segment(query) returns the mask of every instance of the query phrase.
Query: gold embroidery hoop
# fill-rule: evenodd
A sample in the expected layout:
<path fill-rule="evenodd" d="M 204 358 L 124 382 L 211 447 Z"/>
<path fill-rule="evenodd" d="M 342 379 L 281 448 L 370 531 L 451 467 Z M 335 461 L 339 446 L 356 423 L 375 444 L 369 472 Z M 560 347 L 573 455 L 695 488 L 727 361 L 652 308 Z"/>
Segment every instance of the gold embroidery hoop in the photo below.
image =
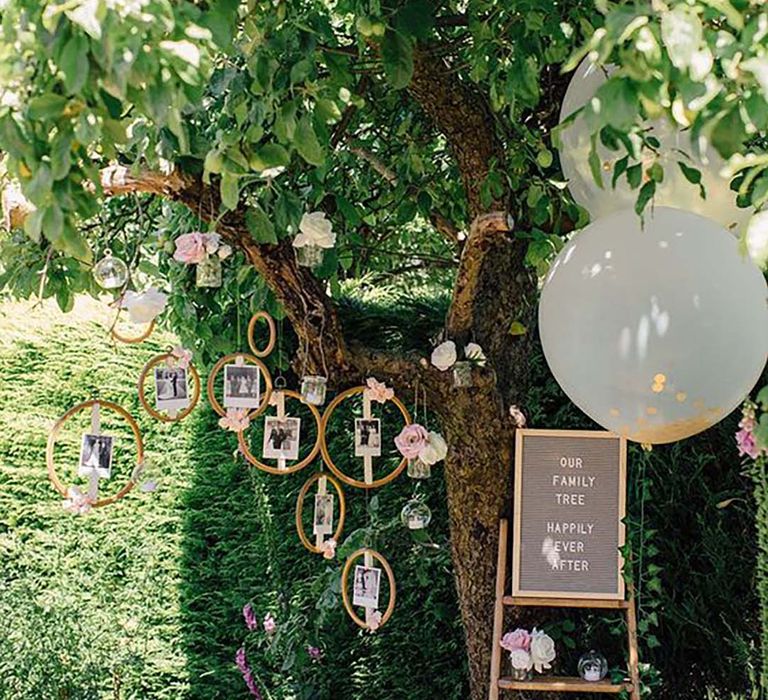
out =
<path fill-rule="evenodd" d="M 315 544 L 310 541 L 305 532 L 302 519 L 305 500 L 311 487 L 322 478 L 326 478 L 328 482 L 332 485 L 337 494 L 339 505 L 339 515 L 335 531 L 331 537 L 338 543 L 342 534 L 346 513 L 346 502 L 342 486 L 340 482 L 330 474 L 326 472 L 318 471 L 308 478 L 302 487 L 299 493 L 296 506 L 296 526 L 298 535 L 300 540 L 306 549 L 315 554 L 320 554 L 324 551 Z"/>
<path fill-rule="evenodd" d="M 207 380 L 207 397 L 214 411 L 220 416 L 225 417 L 227 412 L 215 396 L 215 379 L 224 366 L 229 363 L 237 363 L 238 358 L 242 358 L 243 362 L 257 366 L 260 370 L 265 382 L 265 388 L 260 405 L 248 413 L 249 419 L 253 419 L 265 411 L 269 404 L 273 387 L 272 378 L 266 365 L 257 357 L 244 353 L 232 353 L 220 358 L 212 368 Z"/>
<path fill-rule="evenodd" d="M 274 349 L 277 338 L 277 333 L 275 323 L 273 319 L 269 313 L 265 311 L 257 311 L 250 319 L 247 331 L 247 336 L 248 344 L 254 356 L 258 358 L 263 358 L 269 355 Z M 267 344 L 264 349 L 260 350 L 256 347 L 254 336 L 254 332 L 256 324 L 261 319 L 265 320 L 268 326 L 269 332 L 269 339 Z"/>
<path fill-rule="evenodd" d="M 143 332 L 137 336 L 126 336 L 119 333 L 116 329 L 117 322 L 120 316 L 122 309 L 118 309 L 117 315 L 110 331 L 112 338 L 124 344 L 139 344 L 150 337 L 156 326 L 156 319 L 154 319 L 148 324 Z"/>
<path fill-rule="evenodd" d="M 139 400 L 144 409 L 154 418 L 163 422 L 175 422 L 180 421 L 189 415 L 196 406 L 199 400 L 201 393 L 201 381 L 198 373 L 195 367 L 190 363 L 187 367 L 188 372 L 194 381 L 194 390 L 188 407 L 178 412 L 174 417 L 160 412 L 147 401 L 146 397 L 145 386 L 146 380 L 149 374 L 154 368 L 170 359 L 178 359 L 170 351 L 155 356 L 148 361 L 143 367 L 138 379 L 138 384 Z"/>
<path fill-rule="evenodd" d="M 386 485 L 398 477 L 407 466 L 408 460 L 404 457 L 398 466 L 391 472 L 384 477 L 367 482 L 352 478 L 344 473 L 341 469 L 336 466 L 331 457 L 327 446 L 326 435 L 327 427 L 331 416 L 340 403 L 346 399 L 363 393 L 369 388 L 365 386 L 358 386 L 346 390 L 337 395 L 327 407 L 322 418 L 320 448 L 323 460 L 332 472 L 345 483 L 356 488 L 373 489 Z M 405 405 L 394 395 L 390 400 L 401 412 L 407 425 L 411 424 L 411 417 Z"/>
<path fill-rule="evenodd" d="M 387 607 L 378 626 L 383 626 L 392 616 L 396 600 L 396 585 L 393 570 L 385 558 L 375 550 L 368 548 L 361 548 L 355 552 L 347 559 L 342 574 L 341 589 L 344 607 L 351 618 L 361 629 L 371 630 L 370 625 L 358 616 L 354 609 L 348 593 L 348 579 L 354 563 L 360 558 L 367 555 L 380 564 L 387 576 L 389 588 L 389 599 Z"/>
<path fill-rule="evenodd" d="M 266 464 L 258 460 L 253 454 L 245 437 L 245 431 L 240 431 L 237 433 L 240 450 L 246 460 L 253 466 L 268 473 L 276 475 L 282 475 L 296 472 L 304 468 L 314 460 L 320 451 L 321 429 L 321 417 L 316 406 L 301 403 L 310 410 L 316 422 L 317 430 L 317 437 L 314 445 L 310 453 L 304 458 L 291 466 L 287 466 L 283 469 Z M 297 392 L 285 389 L 279 389 L 273 391 L 270 398 L 280 393 L 287 397 L 301 401 L 301 395 Z"/>
<path fill-rule="evenodd" d="M 127 422 L 133 433 L 137 450 L 136 468 L 140 468 L 144 461 L 144 449 L 142 437 L 137 423 L 127 410 L 112 402 L 95 399 L 91 399 L 72 407 L 59 418 L 49 433 L 46 450 L 46 461 L 49 478 L 57 492 L 64 498 L 68 498 L 68 489 L 59 478 L 55 468 L 54 451 L 57 436 L 67 421 L 79 413 L 95 405 L 115 412 Z M 100 499 L 91 504 L 92 508 L 97 508 L 112 504 L 121 499 L 131 491 L 135 484 L 132 475 L 116 494 Z"/>

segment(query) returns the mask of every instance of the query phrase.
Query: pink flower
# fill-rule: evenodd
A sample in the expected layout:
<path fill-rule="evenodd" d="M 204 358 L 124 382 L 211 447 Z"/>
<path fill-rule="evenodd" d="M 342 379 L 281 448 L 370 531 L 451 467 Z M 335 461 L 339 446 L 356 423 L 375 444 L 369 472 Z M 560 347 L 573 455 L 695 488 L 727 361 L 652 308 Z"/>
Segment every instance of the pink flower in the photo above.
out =
<path fill-rule="evenodd" d="M 372 377 L 369 377 L 366 382 L 367 386 L 366 392 L 370 400 L 378 402 L 383 404 L 390 400 L 394 397 L 394 390 L 386 385 L 385 383 L 379 381 Z"/>
<path fill-rule="evenodd" d="M 735 437 L 739 454 L 740 457 L 745 455 L 755 460 L 760 454 L 760 450 L 757 446 L 754 435 L 750 430 L 742 429 L 736 433 Z"/>
<path fill-rule="evenodd" d="M 191 350 L 187 350 L 181 346 L 175 346 L 171 353 L 172 357 L 176 358 L 178 367 L 187 369 L 192 359 L 193 354 Z"/>
<path fill-rule="evenodd" d="M 264 619 L 263 624 L 264 629 L 267 634 L 273 634 L 275 631 L 277 626 L 275 621 L 271 614 L 267 614 Z"/>
<path fill-rule="evenodd" d="M 329 560 L 335 557 L 337 543 L 335 539 L 331 538 L 324 541 L 320 547 L 320 551 L 322 552 L 324 558 Z"/>
<path fill-rule="evenodd" d="M 307 651 L 309 656 L 312 661 L 317 661 L 321 660 L 323 656 L 323 652 L 320 648 L 313 646 L 308 646 Z"/>
<path fill-rule="evenodd" d="M 248 409 L 242 408 L 228 408 L 226 416 L 220 418 L 218 423 L 221 428 L 230 430 L 234 432 L 241 432 L 245 430 L 249 427 L 250 421 L 248 414 Z"/>
<path fill-rule="evenodd" d="M 415 423 L 404 427 L 400 434 L 395 439 L 395 443 L 399 451 L 405 458 L 410 459 L 418 458 L 420 454 L 429 444 L 429 433 L 424 427 Z"/>
<path fill-rule="evenodd" d="M 530 650 L 531 636 L 529 632 L 523 629 L 518 628 L 512 632 L 509 632 L 504 635 L 500 643 L 503 648 L 508 651 L 521 650 L 528 652 Z"/>
<path fill-rule="evenodd" d="M 237 651 L 235 657 L 235 661 L 237 666 L 241 673 L 245 673 L 249 670 L 247 662 L 245 648 L 241 646 Z"/>
<path fill-rule="evenodd" d="M 243 607 L 242 612 L 245 623 L 249 631 L 252 631 L 258 628 L 258 621 L 255 613 L 250 602 Z"/>
<path fill-rule="evenodd" d="M 179 236 L 175 241 L 176 247 L 173 258 L 179 262 L 186 264 L 196 264 L 201 262 L 206 258 L 207 254 L 206 248 L 207 238 L 205 234 L 198 232 L 193 232 Z"/>
<path fill-rule="evenodd" d="M 261 700 L 262 696 L 253 676 L 253 674 L 247 662 L 245 647 L 240 647 L 236 653 L 235 657 L 235 661 L 252 696 L 260 700 Z"/>
<path fill-rule="evenodd" d="M 368 623 L 368 630 L 371 634 L 375 632 L 380 628 L 382 619 L 382 615 L 380 611 L 376 610 L 369 616 Z"/>
<path fill-rule="evenodd" d="M 92 508 L 93 499 L 84 493 L 76 486 L 71 486 L 67 492 L 67 499 L 62 502 L 62 507 L 70 513 L 80 515 L 84 515 L 90 512 Z"/>

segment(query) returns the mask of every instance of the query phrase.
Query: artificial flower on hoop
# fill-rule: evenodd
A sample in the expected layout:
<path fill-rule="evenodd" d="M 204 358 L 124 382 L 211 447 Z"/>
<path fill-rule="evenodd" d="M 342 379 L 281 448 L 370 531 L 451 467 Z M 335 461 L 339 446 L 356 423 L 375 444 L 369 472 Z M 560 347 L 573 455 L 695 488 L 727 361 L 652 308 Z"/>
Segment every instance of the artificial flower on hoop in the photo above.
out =
<path fill-rule="evenodd" d="M 180 236 L 175 239 L 175 251 L 173 257 L 175 260 L 184 264 L 197 264 L 203 261 L 207 257 L 206 240 L 206 234 L 199 232 L 191 232 Z"/>
<path fill-rule="evenodd" d="M 191 350 L 186 349 L 181 346 L 175 346 L 172 350 L 168 359 L 168 364 L 171 365 L 175 362 L 176 366 L 180 368 L 187 369 L 191 362 L 193 354 Z"/>
<path fill-rule="evenodd" d="M 441 371 L 446 371 L 456 363 L 457 359 L 457 352 L 455 342 L 448 340 L 434 348 L 431 357 L 431 362 L 434 367 Z"/>
<path fill-rule="evenodd" d="M 121 300 L 121 308 L 127 309 L 131 323 L 144 324 L 152 322 L 165 309 L 167 302 L 167 295 L 161 292 L 153 286 L 142 292 L 126 291 Z"/>
<path fill-rule="evenodd" d="M 325 213 L 320 211 L 304 213 L 299 225 L 299 232 L 294 239 L 292 245 L 296 248 L 311 246 L 322 248 L 333 248 L 336 241 L 336 235 L 332 228 L 332 223 L 326 217 Z"/>
<path fill-rule="evenodd" d="M 366 393 L 370 400 L 383 404 L 394 398 L 394 390 L 386 385 L 384 382 L 380 382 L 376 379 L 370 376 L 366 381 Z"/>
<path fill-rule="evenodd" d="M 371 634 L 376 631 L 380 628 L 382 620 L 382 615 L 379 610 L 375 610 L 374 612 L 370 614 L 367 621 L 368 625 L 368 630 Z"/>
<path fill-rule="evenodd" d="M 70 513 L 80 515 L 84 515 L 90 512 L 94 501 L 89 496 L 85 494 L 76 486 L 70 486 L 67 491 L 67 497 L 62 503 L 62 507 Z"/>
<path fill-rule="evenodd" d="M 250 425 L 249 412 L 247 408 L 228 408 L 226 415 L 220 418 L 218 423 L 221 428 L 235 432 L 241 432 L 247 429 Z"/>
<path fill-rule="evenodd" d="M 423 449 L 428 445 L 429 437 L 429 433 L 424 427 L 417 423 L 413 423 L 404 427 L 398 436 L 394 440 L 395 444 L 401 455 L 407 459 L 415 459 L 419 457 Z"/>
<path fill-rule="evenodd" d="M 476 343 L 468 343 L 464 349 L 465 358 L 479 367 L 485 367 L 487 360 L 486 356 L 481 346 Z"/>
<path fill-rule="evenodd" d="M 511 632 L 507 632 L 502 638 L 500 642 L 501 647 L 510 652 L 519 649 L 527 652 L 530 651 L 531 635 L 526 629 L 518 628 Z"/>
<path fill-rule="evenodd" d="M 434 431 L 429 431 L 426 445 L 419 454 L 419 458 L 425 463 L 431 466 L 445 459 L 448 451 L 448 447 L 446 442 L 442 435 Z"/>
<path fill-rule="evenodd" d="M 324 541 L 320 546 L 320 551 L 323 555 L 324 559 L 330 560 L 334 558 L 336 553 L 337 541 L 333 538 Z"/>

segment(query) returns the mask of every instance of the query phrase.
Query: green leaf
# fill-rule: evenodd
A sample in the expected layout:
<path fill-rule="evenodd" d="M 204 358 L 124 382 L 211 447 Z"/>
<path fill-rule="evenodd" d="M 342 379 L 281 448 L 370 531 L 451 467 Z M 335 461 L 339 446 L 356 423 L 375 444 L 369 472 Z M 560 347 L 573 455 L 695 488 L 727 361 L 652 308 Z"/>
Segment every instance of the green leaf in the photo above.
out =
<path fill-rule="evenodd" d="M 324 163 L 324 155 L 323 151 L 308 115 L 304 115 L 298 123 L 294 136 L 294 143 L 298 152 L 304 160 L 312 165 L 319 166 Z"/>
<path fill-rule="evenodd" d="M 615 188 L 617 182 L 621 176 L 621 175 L 625 173 L 627 169 L 629 158 L 628 156 L 624 156 L 624 157 L 618 160 L 615 165 L 612 180 L 612 188 Z"/>
<path fill-rule="evenodd" d="M 509 334 L 513 336 L 521 336 L 527 334 L 527 329 L 525 325 L 521 322 L 516 320 L 511 323 L 509 330 Z"/>
<path fill-rule="evenodd" d="M 54 203 L 43 209 L 42 220 L 42 224 L 41 228 L 44 235 L 48 240 L 53 241 L 59 239 L 63 231 L 64 219 L 62 211 L 58 204 Z"/>
<path fill-rule="evenodd" d="M 39 210 L 34 210 L 27 215 L 23 223 L 23 228 L 27 236 L 36 243 L 40 243 L 41 239 L 42 225 L 42 212 Z"/>
<path fill-rule="evenodd" d="M 78 25 L 90 36 L 96 40 L 100 40 L 102 35 L 102 23 L 106 15 L 106 6 L 103 0 L 82 0 L 76 8 L 66 11 L 67 17 L 74 23 Z"/>
<path fill-rule="evenodd" d="M 278 242 L 274 226 L 268 216 L 260 206 L 256 205 L 249 208 L 246 214 L 246 224 L 254 240 L 259 243 L 274 244 Z"/>
<path fill-rule="evenodd" d="M 656 190 L 656 182 L 653 180 L 648 180 L 642 186 L 638 195 L 638 198 L 635 204 L 635 210 L 638 215 L 641 215 L 649 201 L 653 198 Z"/>
<path fill-rule="evenodd" d="M 411 40 L 394 30 L 388 29 L 385 34 L 381 47 L 381 54 L 385 74 L 390 84 L 396 89 L 406 88 L 410 83 L 414 71 L 413 52 L 413 44 Z"/>
<path fill-rule="evenodd" d="M 635 189 L 639 187 L 642 180 L 642 167 L 640 163 L 635 164 L 635 165 L 628 167 L 626 171 L 627 181 L 631 188 Z"/>
<path fill-rule="evenodd" d="M 760 405 L 763 411 L 768 411 L 768 384 L 759 391 L 756 398 L 756 402 Z"/>
<path fill-rule="evenodd" d="M 420 39 L 425 39 L 429 36 L 434 24 L 434 11 L 432 4 L 429 0 L 412 0 L 398 11 L 396 16 L 395 23 L 398 30 L 405 33 Z"/>
<path fill-rule="evenodd" d="M 287 150 L 278 144 L 271 143 L 263 146 L 251 157 L 250 166 L 259 171 L 274 167 L 287 166 L 290 160 Z"/>
<path fill-rule="evenodd" d="M 88 56 L 89 44 L 87 38 L 81 34 L 76 34 L 67 42 L 62 51 L 59 63 L 59 67 L 64 75 L 64 84 L 69 94 L 77 94 L 83 87 L 87 80 L 89 72 L 89 63 Z"/>
<path fill-rule="evenodd" d="M 237 208 L 239 200 L 239 176 L 228 172 L 224 172 L 221 177 L 220 188 L 220 192 L 223 206 L 227 209 L 233 210 Z"/>
<path fill-rule="evenodd" d="M 30 100 L 27 113 L 29 118 L 33 120 L 42 120 L 56 118 L 63 113 L 68 101 L 67 97 L 50 93 L 46 93 Z"/>
<path fill-rule="evenodd" d="M 597 149 L 597 135 L 593 134 L 591 138 L 591 146 L 588 158 L 588 162 L 592 176 L 595 182 L 601 189 L 603 188 L 602 171 L 602 164 Z"/>
<path fill-rule="evenodd" d="M 702 177 L 702 173 L 697 168 L 689 166 L 685 163 L 681 161 L 678 161 L 678 165 L 684 176 L 690 183 L 697 185 L 701 183 Z"/>

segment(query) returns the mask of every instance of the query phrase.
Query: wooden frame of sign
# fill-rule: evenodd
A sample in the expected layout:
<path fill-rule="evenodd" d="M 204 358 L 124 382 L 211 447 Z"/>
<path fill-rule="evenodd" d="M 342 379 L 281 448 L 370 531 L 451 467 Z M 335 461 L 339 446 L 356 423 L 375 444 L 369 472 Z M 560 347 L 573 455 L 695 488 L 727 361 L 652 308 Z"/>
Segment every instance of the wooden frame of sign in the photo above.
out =
<path fill-rule="evenodd" d="M 500 526 L 490 679 L 489 700 L 498 700 L 500 690 L 618 694 L 626 692 L 632 700 L 640 700 L 639 663 L 635 604 L 631 585 L 626 592 L 622 572 L 624 562 L 618 549 L 624 542 L 623 520 L 626 502 L 626 440 L 607 432 L 542 430 L 517 430 L 516 451 L 512 583 L 513 595 L 506 595 L 508 547 L 508 522 L 501 519 Z M 623 611 L 626 615 L 629 677 L 619 684 L 606 680 L 591 682 L 577 677 L 541 676 L 522 681 L 501 676 L 502 649 L 500 643 L 503 633 L 505 607 L 517 606 L 589 608 Z M 555 506 L 571 508 L 592 507 L 589 513 L 593 529 L 578 528 L 579 522 L 560 521 L 568 526 L 567 536 L 579 536 L 585 539 L 558 540 L 545 550 L 546 536 L 537 551 L 537 558 L 543 558 L 556 574 L 557 586 L 526 585 L 526 581 L 539 581 L 545 568 L 533 564 L 531 573 L 524 568 L 529 564 L 523 552 L 529 538 L 536 539 L 551 533 L 561 535 L 546 516 L 556 517 Z M 530 517 L 539 533 L 523 532 L 525 500 L 532 492 L 537 496 L 545 517 Z M 540 474 L 525 483 L 525 456 L 539 466 Z M 594 496 L 590 504 L 586 498 L 564 499 L 559 487 L 573 489 L 567 495 L 591 492 Z M 528 438 L 543 438 L 543 446 L 527 455 L 524 444 Z M 599 565 L 593 569 L 575 565 L 561 566 L 563 561 L 588 561 L 591 556 Z M 562 583 L 564 572 L 591 575 L 578 577 L 567 586 Z M 561 553 L 580 555 L 584 559 L 562 560 Z M 598 591 L 589 579 L 594 571 L 598 573 Z M 543 492 L 550 496 L 549 503 L 539 495 L 546 484 L 551 487 Z M 562 468 L 570 479 L 555 478 Z M 616 520 L 607 521 L 606 513 Z M 550 589 L 567 587 L 568 591 Z"/>

